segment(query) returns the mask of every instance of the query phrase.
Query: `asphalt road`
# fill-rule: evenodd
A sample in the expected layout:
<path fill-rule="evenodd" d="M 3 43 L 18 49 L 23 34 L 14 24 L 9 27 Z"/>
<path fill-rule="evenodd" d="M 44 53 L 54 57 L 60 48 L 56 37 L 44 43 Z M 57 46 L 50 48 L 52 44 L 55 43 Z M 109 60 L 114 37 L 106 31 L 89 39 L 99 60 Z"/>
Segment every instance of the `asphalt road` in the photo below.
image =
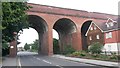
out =
<path fill-rule="evenodd" d="M 37 55 L 37 53 L 31 52 L 18 52 L 18 56 L 15 61 L 16 64 L 13 64 L 13 66 L 6 66 L 8 65 L 12 65 L 10 64 L 15 63 L 10 61 L 12 60 L 5 62 L 3 62 L 3 68 L 11 68 L 9 67 L 14 68 L 104 68 L 106 67 L 102 67 L 94 65 L 88 64 L 77 62 L 66 60 L 58 58 L 57 58 L 50 56 Z"/>

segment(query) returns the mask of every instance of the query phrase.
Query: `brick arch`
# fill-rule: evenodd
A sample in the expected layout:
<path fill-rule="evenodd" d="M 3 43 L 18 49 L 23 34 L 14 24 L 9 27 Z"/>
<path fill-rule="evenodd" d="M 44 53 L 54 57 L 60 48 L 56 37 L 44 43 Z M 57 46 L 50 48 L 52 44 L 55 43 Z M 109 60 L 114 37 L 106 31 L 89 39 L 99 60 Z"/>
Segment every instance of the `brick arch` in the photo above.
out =
<path fill-rule="evenodd" d="M 80 29 L 81 29 L 83 25 L 89 21 L 94 21 L 94 19 L 85 19 L 80 23 L 82 23 L 80 27 Z M 80 31 L 81 33 L 81 30 Z"/>
<path fill-rule="evenodd" d="M 52 28 L 55 29 L 55 25 L 60 23 L 60 24 L 63 24 L 63 26 L 68 24 L 64 24 L 65 22 L 64 21 L 65 21 L 70 24 L 68 27 L 71 28 L 69 27 L 70 25 L 73 25 L 73 29 L 75 30 L 73 32 L 76 32 L 77 29 L 77 27 L 76 27 L 76 23 L 72 21 L 72 19 L 69 19 L 69 18 L 60 18 L 56 20 L 55 23 L 54 23 Z M 72 33 L 71 31 L 70 33 Z M 66 26 L 67 27 L 67 26 Z M 72 29 L 72 28 L 71 29 Z"/>
<path fill-rule="evenodd" d="M 48 53 L 47 50 L 48 52 L 47 48 L 48 42 L 47 44 L 48 41 L 46 37 L 47 37 L 48 27 L 47 22 L 41 17 L 37 15 L 28 15 L 28 22 L 30 23 L 30 27 L 34 28 L 38 33 L 39 39 L 39 43 L 38 54 L 47 54 Z"/>
<path fill-rule="evenodd" d="M 89 20 L 86 20 L 82 23 L 80 31 L 81 31 L 82 34 L 83 30 L 83 29 L 86 25 L 88 27 L 84 29 L 86 33 L 87 29 L 88 31 L 89 25 L 92 24 L 90 23 L 94 21 L 91 19 L 87 19 Z"/>
<path fill-rule="evenodd" d="M 54 23 L 53 28 L 54 29 L 58 32 L 59 36 L 59 37 L 60 51 L 63 52 L 66 45 L 67 46 L 68 45 L 73 47 L 72 40 L 72 34 L 76 32 L 77 28 L 76 25 L 71 19 L 67 18 L 61 18 L 59 19 Z"/>
<path fill-rule="evenodd" d="M 82 40 L 81 38 L 82 46 L 83 51 L 84 50 L 87 50 L 88 48 L 87 40 L 87 36 L 85 36 L 85 35 L 89 28 L 91 24 L 91 22 L 94 20 L 89 19 L 87 20 L 85 20 L 82 25 L 80 30 L 81 32 L 81 36 Z"/>
<path fill-rule="evenodd" d="M 34 24 L 32 26 L 30 25 L 30 27 L 31 27 L 37 30 L 38 31 L 37 27 L 38 26 L 41 26 L 41 23 L 44 29 L 42 30 L 47 31 L 48 31 L 48 25 L 46 20 L 41 16 L 34 14 L 28 14 L 28 19 L 29 23 L 30 22 L 29 20 L 33 21 L 34 22 L 36 23 L 30 23 L 30 24 Z M 36 19 L 36 21 L 33 20 Z M 29 19 L 30 18 L 31 16 L 31 19 Z M 34 25 L 36 25 L 38 25 L 36 26 Z M 32 19 L 33 18 L 35 19 Z"/>

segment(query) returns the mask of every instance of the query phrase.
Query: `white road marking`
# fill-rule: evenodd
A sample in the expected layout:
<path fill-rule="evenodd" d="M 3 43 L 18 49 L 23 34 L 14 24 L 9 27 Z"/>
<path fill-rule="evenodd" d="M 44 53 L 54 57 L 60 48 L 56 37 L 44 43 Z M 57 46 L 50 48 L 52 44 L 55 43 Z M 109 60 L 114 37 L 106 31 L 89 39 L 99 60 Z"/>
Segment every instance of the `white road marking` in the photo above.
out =
<path fill-rule="evenodd" d="M 54 65 L 55 64 L 53 64 L 50 62 L 45 60 L 41 60 L 44 62 Z M 56 66 L 62 68 L 63 68 L 63 67 L 59 65 L 55 65 Z"/>
<path fill-rule="evenodd" d="M 18 64 L 20 68 L 22 68 L 21 65 L 20 58 L 18 58 Z"/>
<path fill-rule="evenodd" d="M 42 60 L 40 58 L 36 58 L 38 60 Z"/>
<path fill-rule="evenodd" d="M 43 60 L 39 58 L 35 57 L 32 57 L 38 60 L 41 60 L 46 63 L 54 65 L 50 62 L 46 60 Z M 56 66 L 62 68 L 63 68 L 63 67 L 59 65 L 55 65 Z"/>
<path fill-rule="evenodd" d="M 48 63 L 49 64 L 53 64 L 50 62 L 45 60 L 41 60 L 44 62 Z"/>
<path fill-rule="evenodd" d="M 40 58 L 34 57 L 32 57 L 38 60 L 42 60 Z"/>
<path fill-rule="evenodd" d="M 63 68 L 63 67 L 59 65 L 54 65 L 61 68 Z"/>
<path fill-rule="evenodd" d="M 54 65 L 57 66 L 61 66 L 59 65 Z"/>

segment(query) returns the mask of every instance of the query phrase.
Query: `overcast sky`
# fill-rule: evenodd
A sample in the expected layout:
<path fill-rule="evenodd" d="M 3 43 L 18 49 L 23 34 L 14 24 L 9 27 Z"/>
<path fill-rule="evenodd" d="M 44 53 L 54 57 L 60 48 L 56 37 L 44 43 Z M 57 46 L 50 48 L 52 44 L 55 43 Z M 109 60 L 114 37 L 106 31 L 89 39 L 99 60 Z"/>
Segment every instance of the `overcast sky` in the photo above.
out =
<path fill-rule="evenodd" d="M 113 14 L 117 14 L 118 12 L 118 3 L 120 0 L 29 0 L 29 3 L 33 3 L 45 5 L 55 6 L 59 7 L 68 8 L 74 9 L 83 10 L 94 12 L 99 12 Z"/>
<path fill-rule="evenodd" d="M 59 7 L 65 8 L 76 9 L 81 10 L 85 10 L 91 12 L 98 12 L 112 14 L 118 15 L 118 3 L 120 0 L 29 0 L 29 3 L 33 3 L 38 4 L 47 5 Z M 21 34 L 19 38 L 21 39 L 18 41 L 23 42 L 18 46 L 22 46 L 26 43 L 31 43 L 36 39 L 38 39 L 38 35 L 36 31 L 35 30 L 31 28 L 32 29 L 24 29 L 23 34 Z M 58 38 L 57 34 L 54 30 L 53 36 L 54 38 Z"/>

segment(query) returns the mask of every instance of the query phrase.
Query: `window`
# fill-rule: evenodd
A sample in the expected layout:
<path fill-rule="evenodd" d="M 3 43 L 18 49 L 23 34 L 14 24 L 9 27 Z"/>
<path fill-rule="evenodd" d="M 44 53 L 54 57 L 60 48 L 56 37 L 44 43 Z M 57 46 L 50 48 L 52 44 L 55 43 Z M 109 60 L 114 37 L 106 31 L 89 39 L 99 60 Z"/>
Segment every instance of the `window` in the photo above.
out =
<path fill-rule="evenodd" d="M 110 24 L 106 23 L 106 26 L 109 27 L 109 25 Z"/>
<path fill-rule="evenodd" d="M 111 38 L 112 38 L 112 32 L 108 32 L 107 34 L 106 32 L 106 39 Z"/>
<path fill-rule="evenodd" d="M 109 33 L 106 33 L 106 39 L 110 38 L 109 37 Z"/>
<path fill-rule="evenodd" d="M 113 33 L 109 32 L 109 38 L 112 38 L 112 34 Z"/>
<path fill-rule="evenodd" d="M 109 26 L 114 26 L 113 22 L 108 23 L 111 25 Z"/>
<path fill-rule="evenodd" d="M 99 39 L 100 39 L 99 35 L 96 35 L 96 38 Z"/>
<path fill-rule="evenodd" d="M 109 27 L 112 26 L 110 27 L 114 26 L 114 23 L 112 22 L 110 22 L 105 24 L 107 25 L 105 26 Z"/>
<path fill-rule="evenodd" d="M 95 31 L 97 29 L 95 25 L 94 28 Z"/>
<path fill-rule="evenodd" d="M 90 30 L 93 30 L 93 27 L 91 27 Z"/>
<path fill-rule="evenodd" d="M 92 38 L 93 37 L 89 36 L 89 40 L 92 40 Z"/>

